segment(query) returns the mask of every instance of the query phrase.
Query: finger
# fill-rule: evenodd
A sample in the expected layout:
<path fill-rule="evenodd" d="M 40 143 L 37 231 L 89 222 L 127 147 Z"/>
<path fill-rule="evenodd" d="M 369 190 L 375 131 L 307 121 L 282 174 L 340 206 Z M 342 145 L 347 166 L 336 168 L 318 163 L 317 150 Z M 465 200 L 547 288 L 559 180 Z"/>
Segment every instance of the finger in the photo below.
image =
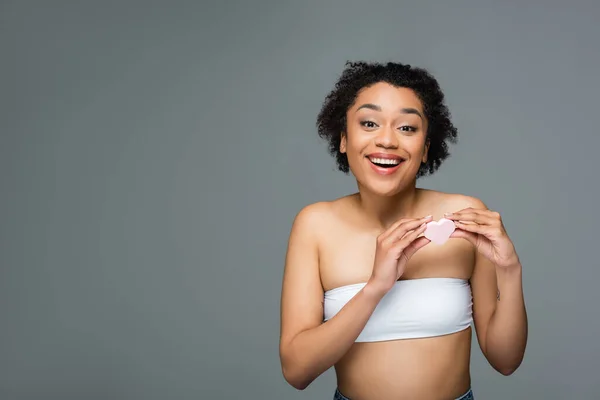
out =
<path fill-rule="evenodd" d="M 407 226 L 406 224 L 410 224 L 409 227 L 414 225 L 419 226 L 419 223 L 428 222 L 432 219 L 432 216 L 426 216 L 426 217 L 410 219 L 402 219 L 397 222 L 393 224 L 382 234 L 381 239 L 385 240 L 389 237 L 393 236 L 395 237 L 390 240 L 394 241 L 400 238 L 397 238 L 398 230 L 401 226 Z"/>
<path fill-rule="evenodd" d="M 458 228 L 450 235 L 450 238 L 461 238 L 465 239 L 475 246 L 477 246 L 478 240 L 478 234 L 471 232 Z"/>
<path fill-rule="evenodd" d="M 453 214 L 468 213 L 485 214 L 491 211 L 487 209 L 478 208 L 468 207 L 461 210 L 453 212 L 454 213 L 446 213 L 449 214 Z"/>
<path fill-rule="evenodd" d="M 495 224 L 496 220 L 488 215 L 475 212 L 473 210 L 456 213 L 445 214 L 444 217 L 451 220 L 456 221 L 475 223 L 481 225 L 489 225 L 491 226 Z"/>
<path fill-rule="evenodd" d="M 405 247 L 407 246 L 417 238 L 423 234 L 427 228 L 427 222 L 423 223 L 413 230 L 408 231 L 404 236 L 400 239 L 399 244 L 404 246 Z"/>
<path fill-rule="evenodd" d="M 409 232 L 401 239 L 395 244 L 392 251 L 397 252 L 399 256 L 407 247 L 423 234 L 426 228 L 427 228 L 426 223 L 424 223 L 416 229 Z"/>
<path fill-rule="evenodd" d="M 406 219 L 402 219 L 394 223 L 384 231 L 381 235 L 382 239 L 390 235 L 389 234 L 395 230 L 398 226 L 406 221 Z"/>
<path fill-rule="evenodd" d="M 501 221 L 501 216 L 499 212 L 488 209 L 484 209 L 476 208 L 469 207 L 459 211 L 451 213 L 446 213 L 445 216 L 459 216 L 465 214 L 473 214 L 479 216 L 483 219 L 493 221 Z"/>
<path fill-rule="evenodd" d="M 385 243 L 389 243 L 390 244 L 398 240 L 398 231 L 402 226 L 406 226 L 408 223 L 410 227 L 415 224 L 419 225 L 419 219 L 403 219 L 390 226 L 384 233 L 380 235 L 379 239 Z"/>
<path fill-rule="evenodd" d="M 480 234 L 486 236 L 488 236 L 490 232 L 490 227 L 488 226 L 476 224 L 470 224 L 464 223 L 460 221 L 454 221 L 456 227 L 464 231 L 476 234 Z"/>
<path fill-rule="evenodd" d="M 383 241 L 387 240 L 394 231 L 402 224 L 413 219 L 408 220 L 406 219 L 402 219 L 394 223 L 389 227 L 382 233 L 379 236 L 379 240 Z"/>
<path fill-rule="evenodd" d="M 421 233 L 426 229 L 426 225 L 432 217 L 429 216 L 424 218 L 413 220 L 407 221 L 400 225 L 390 234 L 388 238 L 390 242 L 395 242 L 402 239 L 407 236 L 408 233 L 412 234 L 417 231 Z"/>
<path fill-rule="evenodd" d="M 423 236 L 419 237 L 406 246 L 402 252 L 407 261 L 420 249 L 425 246 L 431 242 L 430 240 Z"/>

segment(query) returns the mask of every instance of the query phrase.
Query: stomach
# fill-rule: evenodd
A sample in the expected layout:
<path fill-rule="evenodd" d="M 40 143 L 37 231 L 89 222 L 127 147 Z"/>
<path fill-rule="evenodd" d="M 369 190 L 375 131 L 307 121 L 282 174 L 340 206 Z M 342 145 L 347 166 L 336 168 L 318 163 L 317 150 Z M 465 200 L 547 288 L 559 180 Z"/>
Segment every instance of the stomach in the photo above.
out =
<path fill-rule="evenodd" d="M 410 399 L 445 400 L 458 398 L 470 389 L 470 377 L 471 326 L 461 332 L 430 338 L 397 340 L 365 343 L 355 343 L 345 355 L 335 366 L 338 388 L 342 394 L 352 400 L 391 400 Z"/>

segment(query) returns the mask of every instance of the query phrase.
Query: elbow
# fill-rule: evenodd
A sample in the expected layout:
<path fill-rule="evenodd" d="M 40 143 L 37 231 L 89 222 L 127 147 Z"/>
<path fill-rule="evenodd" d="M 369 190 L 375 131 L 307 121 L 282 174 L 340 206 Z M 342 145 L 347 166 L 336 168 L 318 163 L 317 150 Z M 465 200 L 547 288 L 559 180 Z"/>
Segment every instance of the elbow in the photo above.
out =
<path fill-rule="evenodd" d="M 306 372 L 306 368 L 302 368 L 300 360 L 292 356 L 289 351 L 284 351 L 281 348 L 280 356 L 281 368 L 283 376 L 286 382 L 297 390 L 304 390 L 310 385 L 313 380 Z"/>
<path fill-rule="evenodd" d="M 504 376 L 510 376 L 516 372 L 519 367 L 521 363 L 521 361 L 520 361 L 510 364 L 497 366 L 495 369 L 501 374 Z"/>
<path fill-rule="evenodd" d="M 497 346 L 493 348 L 487 347 L 484 352 L 485 356 L 492 367 L 499 373 L 504 376 L 511 376 L 516 372 L 521 365 L 524 359 L 524 350 L 520 351 L 516 349 L 505 346 Z"/>
<path fill-rule="evenodd" d="M 290 385 L 296 389 L 301 391 L 305 389 L 310 385 L 311 381 L 312 380 L 308 379 L 293 368 L 287 367 L 284 364 L 282 367 L 282 371 L 285 381 Z"/>
<path fill-rule="evenodd" d="M 518 368 L 498 368 L 497 371 L 504 376 L 509 376 L 513 374 L 516 370 Z"/>

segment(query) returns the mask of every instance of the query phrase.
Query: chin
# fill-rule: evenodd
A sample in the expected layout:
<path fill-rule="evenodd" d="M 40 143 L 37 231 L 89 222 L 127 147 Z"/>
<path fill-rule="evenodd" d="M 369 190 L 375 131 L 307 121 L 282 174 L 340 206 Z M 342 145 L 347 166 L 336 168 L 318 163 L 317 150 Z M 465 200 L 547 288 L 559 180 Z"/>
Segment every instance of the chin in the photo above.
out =
<path fill-rule="evenodd" d="M 368 182 L 367 184 L 363 184 L 362 187 L 372 194 L 383 197 L 391 197 L 397 195 L 402 192 L 405 186 L 402 182 Z"/>
<path fill-rule="evenodd" d="M 351 164 L 351 170 L 356 179 L 360 188 L 374 195 L 384 197 L 390 197 L 395 196 L 403 192 L 413 181 L 419 168 L 407 163 L 397 170 L 388 174 L 375 173 L 370 165 L 366 170 L 362 165 L 356 167 L 356 175 Z M 369 164 L 371 162 L 367 160 Z"/>

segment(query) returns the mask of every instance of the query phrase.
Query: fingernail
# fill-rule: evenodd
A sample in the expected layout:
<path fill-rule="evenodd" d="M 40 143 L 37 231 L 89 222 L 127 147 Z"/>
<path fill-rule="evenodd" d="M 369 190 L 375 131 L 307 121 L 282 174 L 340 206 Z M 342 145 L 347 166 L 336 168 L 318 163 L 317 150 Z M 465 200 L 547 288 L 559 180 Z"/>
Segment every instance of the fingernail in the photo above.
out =
<path fill-rule="evenodd" d="M 428 215 L 423 218 L 426 219 L 433 217 L 432 216 L 432 215 Z"/>
<path fill-rule="evenodd" d="M 453 214 L 451 212 L 447 212 L 443 214 L 446 216 L 449 216 Z"/>

